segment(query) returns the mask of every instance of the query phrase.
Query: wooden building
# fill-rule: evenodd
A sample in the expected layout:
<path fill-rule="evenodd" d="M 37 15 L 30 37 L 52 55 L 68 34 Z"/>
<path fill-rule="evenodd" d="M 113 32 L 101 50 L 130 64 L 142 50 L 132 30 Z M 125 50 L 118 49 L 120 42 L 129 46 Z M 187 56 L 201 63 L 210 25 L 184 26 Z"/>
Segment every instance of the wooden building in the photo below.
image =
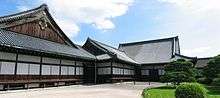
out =
<path fill-rule="evenodd" d="M 180 54 L 180 50 L 179 41 L 178 37 L 170 37 L 172 38 L 168 38 L 153 40 L 144 41 L 128 43 L 120 44 L 119 46 L 119 50 L 123 51 L 131 58 L 140 64 L 141 64 L 141 70 L 139 74 L 140 75 L 140 79 L 143 81 L 147 80 L 148 81 L 155 81 L 159 80 L 159 77 L 165 73 L 164 68 L 164 66 L 174 60 L 181 59 L 191 60 L 193 61 L 197 58 L 184 56 Z"/>
<path fill-rule="evenodd" d="M 112 82 L 127 81 L 132 81 L 136 79 L 137 79 L 136 74 L 136 70 L 138 66 L 138 63 L 126 55 L 125 52 L 119 50 L 115 48 L 97 41 L 88 38 L 86 42 L 83 46 L 83 48 L 92 54 L 96 56 L 97 60 L 96 67 L 97 65 L 97 82 L 100 83 Z"/>
<path fill-rule="evenodd" d="M 95 56 L 86 51 L 82 48 L 74 43 L 69 39 L 55 22 L 50 14 L 46 5 L 41 5 L 40 7 L 30 10 L 7 16 L 0 17 L 0 89 L 9 89 L 13 87 L 23 87 L 27 88 L 32 87 L 37 87 L 65 85 L 73 83 L 78 83 L 83 82 L 86 68 L 86 66 L 94 66 Z"/>
<path fill-rule="evenodd" d="M 164 74 L 164 66 L 173 60 L 184 59 L 194 61 L 196 60 L 196 58 L 184 56 L 180 54 L 179 37 L 174 37 L 154 40 L 120 44 L 118 49 L 94 40 L 88 38 L 86 42 L 82 47 L 73 43 L 64 33 L 56 23 L 49 12 L 48 7 L 44 4 L 40 6 L 40 7 L 11 15 L 0 17 L 0 89 L 23 88 L 54 86 L 65 85 L 79 83 L 109 83 L 125 81 L 136 81 L 140 80 L 145 81 L 154 80 L 158 80 L 160 76 Z M 202 63 L 207 63 L 207 59 L 199 59 L 196 67 L 206 66 Z"/>

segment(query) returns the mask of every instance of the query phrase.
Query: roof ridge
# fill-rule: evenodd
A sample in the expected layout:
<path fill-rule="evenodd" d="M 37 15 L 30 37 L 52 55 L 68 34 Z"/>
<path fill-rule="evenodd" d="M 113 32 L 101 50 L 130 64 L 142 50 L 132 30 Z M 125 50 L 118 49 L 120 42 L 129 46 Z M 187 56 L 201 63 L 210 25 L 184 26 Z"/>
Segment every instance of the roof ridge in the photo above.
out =
<path fill-rule="evenodd" d="M 163 41 L 176 38 L 178 39 L 178 36 L 174 36 L 174 37 L 163 38 L 157 39 L 148 40 L 142 41 L 138 41 L 126 43 L 121 43 L 120 42 L 119 47 L 122 46 L 133 45 L 137 44 L 150 43 L 158 41 Z"/>
<path fill-rule="evenodd" d="M 124 52 L 125 54 L 125 52 L 114 47 L 103 43 L 92 39 L 91 38 L 87 38 L 93 41 L 97 42 L 101 44 L 109 47 L 119 51 L 122 52 Z"/>
<path fill-rule="evenodd" d="M 41 11 L 46 9 L 49 10 L 47 5 L 45 4 L 41 4 L 40 6 L 29 10 L 23 11 L 13 14 L 2 16 L 0 16 L 0 20 L 3 21 L 4 19 L 5 18 L 6 18 L 18 15 L 25 14 L 25 13 L 30 14 L 31 12 L 34 13 L 31 11 Z"/>

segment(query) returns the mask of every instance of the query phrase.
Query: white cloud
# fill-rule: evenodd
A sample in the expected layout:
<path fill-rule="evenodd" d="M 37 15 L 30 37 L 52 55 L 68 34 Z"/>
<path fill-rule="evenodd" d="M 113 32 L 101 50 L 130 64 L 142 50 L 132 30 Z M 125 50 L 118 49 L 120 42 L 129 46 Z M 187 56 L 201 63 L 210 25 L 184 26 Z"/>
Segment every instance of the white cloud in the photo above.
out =
<path fill-rule="evenodd" d="M 220 54 L 220 43 L 219 45 L 220 39 L 219 40 L 220 32 L 220 28 L 218 27 L 220 24 L 220 5 L 219 7 L 220 1 L 218 0 L 158 0 L 160 4 L 167 5 L 168 7 L 166 14 L 159 15 L 161 19 L 160 20 L 158 27 L 157 26 L 158 30 L 157 32 L 174 32 L 176 33 L 159 33 L 162 35 L 160 36 L 175 35 L 179 35 L 180 37 L 181 47 L 182 51 L 186 51 L 182 53 L 190 56 L 196 56 L 200 57 L 213 56 L 219 54 Z M 200 47 L 210 47 L 208 48 L 202 48 Z"/>
<path fill-rule="evenodd" d="M 46 3 L 49 7 L 50 13 L 51 11 L 53 15 L 58 24 L 59 24 L 66 34 L 72 37 L 76 36 L 79 31 L 80 31 L 79 26 L 81 24 L 90 24 L 94 26 L 96 28 L 101 30 L 105 30 L 114 29 L 115 27 L 114 23 L 111 21 L 112 19 L 125 14 L 130 6 L 133 4 L 134 0 L 38 0 L 33 3 L 39 4 Z M 22 4 L 23 5 L 18 7 L 21 9 L 26 8 L 27 5 Z M 32 1 L 26 0 L 28 1 L 26 2 L 34 2 Z"/>
<path fill-rule="evenodd" d="M 188 55 L 192 55 L 196 56 L 196 54 L 198 54 L 206 52 L 210 50 L 212 48 L 208 46 L 209 47 L 200 47 L 192 49 L 184 49 L 182 52 L 183 54 Z"/>

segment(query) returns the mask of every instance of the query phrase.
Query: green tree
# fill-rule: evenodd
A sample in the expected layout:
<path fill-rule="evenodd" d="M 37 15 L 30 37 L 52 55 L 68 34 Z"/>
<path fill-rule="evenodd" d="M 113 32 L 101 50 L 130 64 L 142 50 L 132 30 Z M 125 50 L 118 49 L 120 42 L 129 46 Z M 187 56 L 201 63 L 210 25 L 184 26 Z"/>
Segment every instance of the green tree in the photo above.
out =
<path fill-rule="evenodd" d="M 217 56 L 213 58 L 213 59 L 209 61 L 207 66 L 204 68 L 203 75 L 204 75 L 206 79 L 210 80 L 211 83 L 213 80 L 217 80 L 214 78 L 220 78 L 219 76 L 220 72 L 220 55 Z"/>
<path fill-rule="evenodd" d="M 195 75 L 194 70 L 193 63 L 190 62 L 183 59 L 179 59 L 176 61 L 174 61 L 169 64 L 166 66 L 165 67 L 165 75 L 161 77 L 161 80 L 164 82 L 170 82 L 174 84 L 174 85 L 178 85 L 182 82 L 194 82 L 195 80 Z"/>

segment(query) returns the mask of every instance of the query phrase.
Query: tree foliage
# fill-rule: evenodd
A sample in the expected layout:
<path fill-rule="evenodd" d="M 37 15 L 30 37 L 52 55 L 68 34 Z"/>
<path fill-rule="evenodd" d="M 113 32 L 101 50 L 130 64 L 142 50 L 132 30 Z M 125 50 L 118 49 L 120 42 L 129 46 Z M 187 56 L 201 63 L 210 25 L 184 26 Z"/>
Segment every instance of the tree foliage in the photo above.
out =
<path fill-rule="evenodd" d="M 218 74 L 220 74 L 220 55 L 217 56 L 213 58 L 213 59 L 209 61 L 208 65 L 204 68 L 203 74 L 205 77 L 206 78 L 212 81 L 213 81 L 214 78 L 218 78 Z"/>
<path fill-rule="evenodd" d="M 182 60 L 184 59 L 180 59 L 176 61 L 174 61 L 172 62 L 165 67 L 165 75 L 161 77 L 162 82 L 170 82 L 174 84 L 174 85 L 178 85 L 182 82 L 194 82 L 195 80 L 195 75 L 194 70 L 193 63 L 192 63 L 188 61 Z"/>
<path fill-rule="evenodd" d="M 184 83 L 180 85 L 176 88 L 175 94 L 176 98 L 205 98 L 206 93 L 206 89 L 201 85 L 197 83 Z"/>

